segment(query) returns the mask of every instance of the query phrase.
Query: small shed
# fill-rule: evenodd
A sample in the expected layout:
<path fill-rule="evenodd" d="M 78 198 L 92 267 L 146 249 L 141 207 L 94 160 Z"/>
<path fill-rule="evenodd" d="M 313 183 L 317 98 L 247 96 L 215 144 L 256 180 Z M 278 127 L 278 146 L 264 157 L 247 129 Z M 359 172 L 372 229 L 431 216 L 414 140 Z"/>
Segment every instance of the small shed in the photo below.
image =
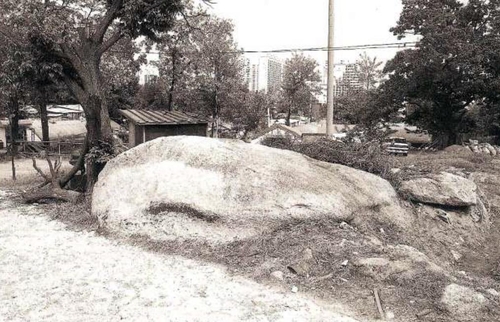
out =
<path fill-rule="evenodd" d="M 129 132 L 129 146 L 134 147 L 140 144 L 160 137 L 184 135 L 195 136 L 207 136 L 208 125 L 209 121 L 193 114 L 185 112 L 175 111 L 156 111 L 146 110 L 128 109 L 119 111 L 128 120 Z"/>

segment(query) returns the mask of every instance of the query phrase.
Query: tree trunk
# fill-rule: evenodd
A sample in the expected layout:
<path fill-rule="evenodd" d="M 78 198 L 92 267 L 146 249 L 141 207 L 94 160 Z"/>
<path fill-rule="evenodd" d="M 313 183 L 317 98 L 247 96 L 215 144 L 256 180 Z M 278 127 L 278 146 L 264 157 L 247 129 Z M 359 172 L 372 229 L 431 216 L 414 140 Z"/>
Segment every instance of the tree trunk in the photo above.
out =
<path fill-rule="evenodd" d="M 168 111 L 172 111 L 173 109 L 173 92 L 175 88 L 176 78 L 176 64 L 177 66 L 176 58 L 177 57 L 175 49 L 172 53 L 172 77 L 169 91 L 168 100 Z"/>
<path fill-rule="evenodd" d="M 102 157 L 113 154 L 113 141 L 109 115 L 106 105 L 100 97 L 96 95 L 91 95 L 86 103 L 87 110 L 86 117 L 87 121 L 86 125 L 87 131 L 87 142 L 91 156 L 86 159 L 87 192 L 91 194 L 94 184 L 97 182 L 99 173 L 101 172 L 105 165 L 105 161 Z"/>
<path fill-rule="evenodd" d="M 45 90 L 42 90 L 41 93 L 39 105 L 41 121 L 42 131 L 42 140 L 45 147 L 49 145 L 50 138 L 49 137 L 49 125 L 48 121 L 47 104 L 47 94 Z"/>
<path fill-rule="evenodd" d="M 105 164 L 113 155 L 113 138 L 105 90 L 100 69 L 100 65 L 102 52 L 100 44 L 84 35 L 81 40 L 82 44 L 77 50 L 78 54 L 74 54 L 68 55 L 74 68 L 77 70 L 78 78 L 73 78 L 67 75 L 64 78 L 66 84 L 72 93 L 78 100 L 85 112 L 87 135 L 85 145 L 83 150 L 88 150 L 85 161 L 86 167 L 87 193 L 91 193 L 94 185 L 97 181 L 99 173 L 103 169 Z M 70 178 L 65 177 L 62 183 L 67 182 Z M 73 174 L 78 171 L 72 171 Z"/>
<path fill-rule="evenodd" d="M 104 87 L 99 67 L 100 63 L 100 59 L 95 57 L 89 48 L 90 53 L 85 56 L 83 63 L 85 69 L 80 72 L 80 76 L 83 86 L 83 90 L 73 94 L 77 97 L 85 112 L 87 133 L 85 150 L 89 149 L 85 162 L 87 185 L 86 189 L 87 193 L 91 193 L 94 185 L 97 181 L 99 173 L 103 169 L 107 159 L 113 154 L 113 138 L 108 107 L 104 91 Z"/>
<path fill-rule="evenodd" d="M 12 113 L 9 118 L 10 124 L 10 146 L 12 173 L 12 178 L 15 182 L 16 178 L 15 158 L 17 154 L 17 143 L 19 131 L 19 121 L 20 117 L 19 112 L 19 103 L 16 96 L 15 98 L 11 98 L 11 104 L 10 108 Z"/>
<path fill-rule="evenodd" d="M 286 123 L 286 126 L 290 126 L 291 114 L 291 106 L 289 106 L 287 112 L 286 121 L 285 125 Z"/>
<path fill-rule="evenodd" d="M 456 132 L 452 130 L 448 130 L 448 131 L 440 133 L 437 136 L 437 141 L 440 143 L 438 144 L 440 149 L 443 149 L 451 145 L 457 144 L 458 138 Z"/>

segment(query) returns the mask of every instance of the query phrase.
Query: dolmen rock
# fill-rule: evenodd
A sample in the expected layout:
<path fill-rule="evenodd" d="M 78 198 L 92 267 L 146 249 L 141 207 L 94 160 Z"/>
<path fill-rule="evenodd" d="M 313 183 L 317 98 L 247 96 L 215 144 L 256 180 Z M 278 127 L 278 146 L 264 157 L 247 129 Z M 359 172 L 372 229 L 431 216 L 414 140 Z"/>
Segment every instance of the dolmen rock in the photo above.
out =
<path fill-rule="evenodd" d="M 414 201 L 430 204 L 455 207 L 462 207 L 473 206 L 477 204 L 477 185 L 472 181 L 467 179 L 450 173 L 442 172 L 443 173 L 431 175 L 427 177 L 413 179 L 403 182 L 399 189 L 400 193 L 405 196 Z"/>
<path fill-rule="evenodd" d="M 340 222 L 344 221 L 360 227 L 370 227 L 373 221 L 393 224 L 399 227 L 411 226 L 411 217 L 398 204 L 397 194 L 389 182 L 377 176 L 344 166 L 317 161 L 298 153 L 232 140 L 222 140 L 200 137 L 177 136 L 157 139 L 138 146 L 121 154 L 109 162 L 100 175 L 92 195 L 92 211 L 107 228 L 139 234 L 147 234 L 159 239 L 198 238 L 211 241 L 218 240 L 227 241 L 251 236 L 289 220 L 308 220 L 326 218 Z"/>

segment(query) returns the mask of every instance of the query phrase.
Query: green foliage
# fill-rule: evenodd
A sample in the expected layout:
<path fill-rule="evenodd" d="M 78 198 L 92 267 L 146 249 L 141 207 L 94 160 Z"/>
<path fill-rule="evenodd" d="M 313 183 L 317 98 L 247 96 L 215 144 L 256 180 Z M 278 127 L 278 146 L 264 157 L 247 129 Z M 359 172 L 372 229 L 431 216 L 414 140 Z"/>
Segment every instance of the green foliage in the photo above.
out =
<path fill-rule="evenodd" d="M 382 62 L 377 61 L 376 57 L 371 58 L 365 52 L 359 56 L 357 63 L 360 80 L 364 90 L 368 90 L 367 91 L 375 89 L 377 85 L 380 81 L 382 74 L 381 68 Z"/>
<path fill-rule="evenodd" d="M 109 143 L 101 140 L 98 144 L 91 147 L 85 157 L 86 162 L 90 162 L 98 164 L 105 164 L 116 156 L 113 145 Z"/>
<path fill-rule="evenodd" d="M 274 93 L 252 92 L 241 93 L 243 99 L 238 108 L 230 109 L 224 114 L 224 118 L 231 121 L 234 126 L 244 133 L 244 138 L 246 138 L 249 133 L 253 131 L 259 130 L 267 126 L 267 116 L 269 111 L 278 104 L 279 97 Z"/>
<path fill-rule="evenodd" d="M 303 113 L 309 108 L 309 104 L 313 101 L 313 94 L 320 92 L 319 83 L 321 79 L 317 68 L 318 64 L 313 58 L 304 56 L 303 54 L 295 54 L 285 62 L 282 86 L 285 110 L 287 114 L 287 125 L 290 125 L 290 117 L 292 113 Z"/>
<path fill-rule="evenodd" d="M 500 33 L 498 2 L 473 0 L 464 5 L 459 0 L 405 0 L 399 23 L 392 30 L 400 39 L 411 33 L 420 38 L 417 48 L 400 52 L 386 66 L 384 72 L 389 73 L 389 78 L 380 88 L 378 102 L 382 108 L 394 111 L 406 107 L 407 121 L 426 129 L 442 140 L 444 146 L 456 143 L 458 138 L 457 134 L 471 131 L 471 124 L 467 118 L 468 109 L 471 103 L 480 101 L 494 109 L 500 99 L 497 88 L 500 83 L 500 69 L 497 65 L 500 61 L 500 42 L 498 41 Z"/>

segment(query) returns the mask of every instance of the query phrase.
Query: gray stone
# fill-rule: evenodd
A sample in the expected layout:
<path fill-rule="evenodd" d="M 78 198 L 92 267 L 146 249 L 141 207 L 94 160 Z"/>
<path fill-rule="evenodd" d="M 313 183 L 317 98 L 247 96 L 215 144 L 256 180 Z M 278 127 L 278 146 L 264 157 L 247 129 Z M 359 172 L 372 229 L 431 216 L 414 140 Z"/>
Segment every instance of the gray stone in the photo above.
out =
<path fill-rule="evenodd" d="M 424 203 L 458 207 L 477 205 L 477 186 L 473 181 L 450 173 L 442 172 L 443 173 L 432 175 L 426 177 L 413 179 L 403 182 L 400 188 L 400 193 L 415 201 Z"/>
<path fill-rule="evenodd" d="M 130 226 L 128 233 L 145 234 L 162 240 L 180 238 L 202 240 L 209 242 L 226 242 L 257 235 L 288 220 L 330 218 L 337 221 L 351 222 L 358 228 L 369 227 L 374 220 L 406 229 L 412 226 L 413 217 L 399 205 L 397 194 L 389 182 L 375 175 L 340 165 L 317 161 L 298 153 L 245 143 L 237 140 L 220 140 L 202 137 L 175 136 L 159 138 L 142 144 L 119 155 L 106 164 L 93 191 L 92 206 L 93 215 L 101 219 L 108 229 L 120 232 Z M 137 224 L 126 226 L 127 221 Z"/>
<path fill-rule="evenodd" d="M 277 280 L 282 281 L 284 280 L 284 273 L 281 271 L 275 271 L 270 274 L 271 276 L 272 277 Z"/>
<path fill-rule="evenodd" d="M 489 151 L 489 152 L 492 156 L 496 156 L 497 155 L 497 151 L 496 150 L 492 145 L 488 144 L 485 145 L 485 146 Z"/>
<path fill-rule="evenodd" d="M 362 258 L 354 261 L 353 266 L 358 266 L 379 267 L 389 265 L 390 261 L 388 259 L 384 258 Z"/>
<path fill-rule="evenodd" d="M 452 250 L 451 251 L 452 255 L 455 261 L 457 262 L 461 260 L 462 256 L 461 254 L 456 251 Z"/>
<path fill-rule="evenodd" d="M 482 294 L 464 286 L 455 284 L 451 284 L 446 287 L 442 296 L 441 301 L 453 317 L 460 321 L 476 321 L 481 312 L 487 303 L 487 299 Z"/>

